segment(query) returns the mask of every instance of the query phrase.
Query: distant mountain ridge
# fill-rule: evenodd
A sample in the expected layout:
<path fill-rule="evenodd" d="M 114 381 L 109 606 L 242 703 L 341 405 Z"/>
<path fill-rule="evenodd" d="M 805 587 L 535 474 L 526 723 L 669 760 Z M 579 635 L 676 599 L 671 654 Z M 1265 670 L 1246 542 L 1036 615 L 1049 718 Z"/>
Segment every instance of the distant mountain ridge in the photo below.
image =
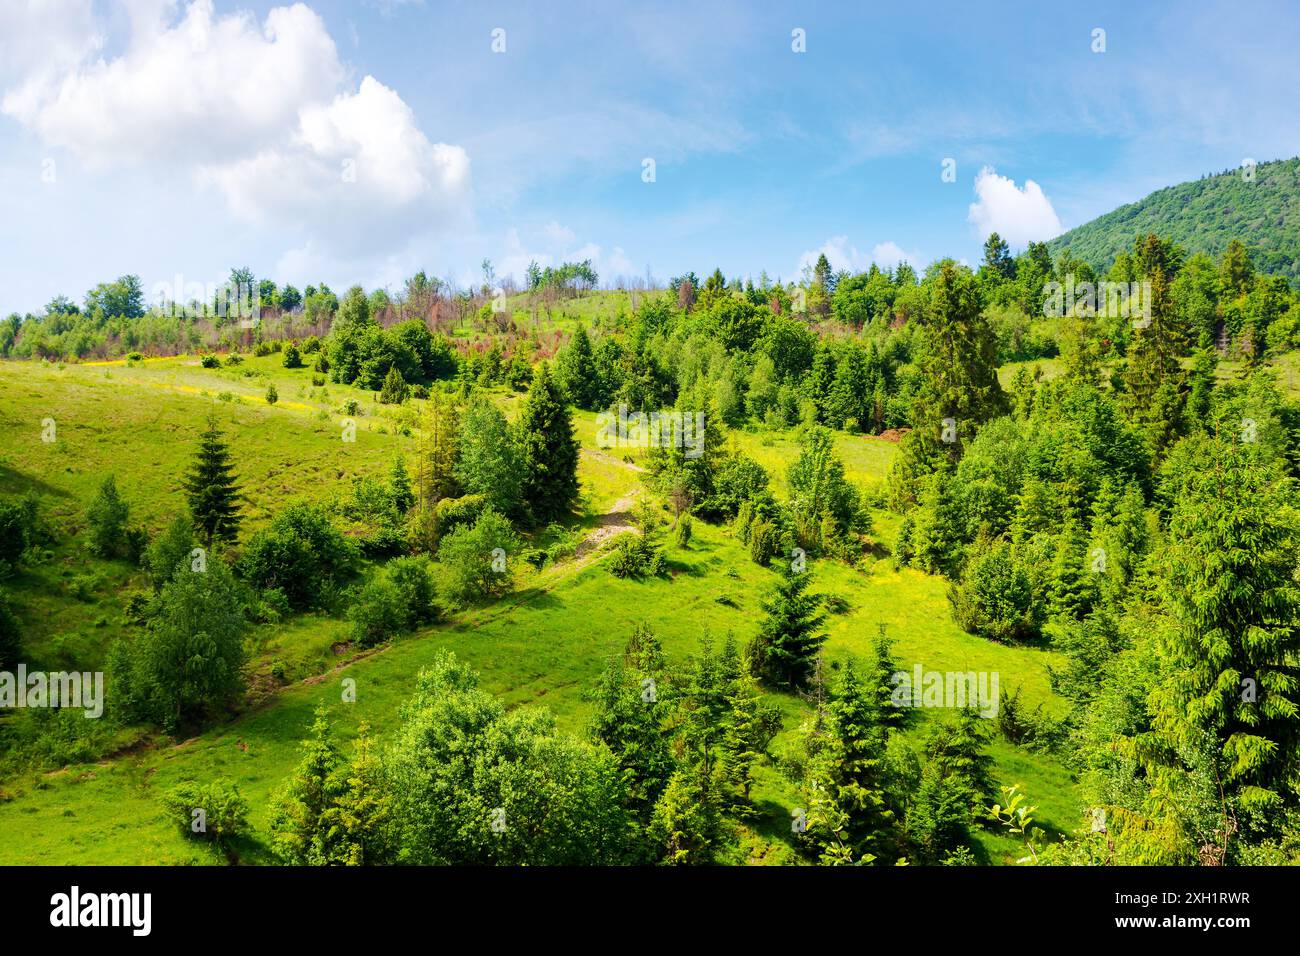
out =
<path fill-rule="evenodd" d="M 1072 255 L 1103 271 L 1109 268 L 1120 250 L 1131 249 L 1135 236 L 1151 232 L 1172 238 L 1189 253 L 1205 252 L 1217 259 L 1232 238 L 1241 239 L 1258 271 L 1286 276 L 1293 286 L 1300 285 L 1300 157 L 1257 164 L 1252 183 L 1240 167 L 1156 191 L 1136 202 L 1119 207 L 1048 242 L 1054 256 L 1068 247 Z"/>

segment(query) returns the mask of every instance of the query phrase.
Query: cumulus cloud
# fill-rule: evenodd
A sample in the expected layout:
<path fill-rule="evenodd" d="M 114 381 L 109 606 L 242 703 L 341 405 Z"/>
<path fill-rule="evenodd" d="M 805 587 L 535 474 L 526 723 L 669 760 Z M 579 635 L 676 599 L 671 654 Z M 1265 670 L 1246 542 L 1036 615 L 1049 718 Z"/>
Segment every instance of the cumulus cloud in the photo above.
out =
<path fill-rule="evenodd" d="M 194 0 L 178 16 L 174 0 L 146 0 L 130 9 L 130 38 L 120 55 L 108 60 L 87 55 L 97 44 L 81 43 L 82 57 L 58 70 L 33 69 L 5 91 L 0 109 L 37 134 L 45 144 L 67 149 L 92 167 L 138 167 L 192 175 L 197 183 L 214 185 L 237 217 L 260 224 L 275 222 L 306 233 L 310 241 L 347 244 L 365 241 L 381 228 L 399 239 L 467 207 L 470 159 L 462 147 L 430 142 L 398 93 L 368 75 L 354 91 L 346 87 L 347 71 L 320 16 L 302 3 L 271 9 L 261 24 L 249 13 L 215 16 L 211 0 Z M 28 33 L 28 42 L 38 46 L 38 36 Z M 68 40 L 60 48 L 79 48 Z"/>
<path fill-rule="evenodd" d="M 969 206 L 968 220 L 974 227 L 980 238 L 985 238 L 992 232 L 996 232 L 1013 247 L 1022 247 L 1032 241 L 1042 241 L 1053 238 L 1063 231 L 1061 223 L 1049 199 L 1035 181 L 1026 179 L 1023 188 L 1017 187 L 1012 179 L 998 175 L 992 167 L 984 167 L 977 176 L 974 185 L 977 201 Z"/>
<path fill-rule="evenodd" d="M 893 268 L 904 261 L 918 268 L 922 258 L 918 251 L 907 252 L 895 242 L 887 241 L 876 244 L 869 253 L 864 253 L 851 243 L 846 235 L 831 236 L 817 249 L 806 251 L 800 257 L 797 273 L 801 274 L 805 268 L 812 268 L 823 253 L 834 271 L 860 272 L 867 270 L 872 263 L 882 268 Z"/>

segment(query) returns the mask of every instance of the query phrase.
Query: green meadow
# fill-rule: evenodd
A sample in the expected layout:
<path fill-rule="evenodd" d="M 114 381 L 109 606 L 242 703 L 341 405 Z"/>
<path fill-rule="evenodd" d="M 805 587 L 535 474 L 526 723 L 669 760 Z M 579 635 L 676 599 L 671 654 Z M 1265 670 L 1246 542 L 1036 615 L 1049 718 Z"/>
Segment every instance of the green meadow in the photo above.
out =
<path fill-rule="evenodd" d="M 702 638 L 747 640 L 776 571 L 756 566 L 728 529 L 697 522 L 688 547 L 667 546 L 670 574 L 663 579 L 618 579 L 606 571 L 601 550 L 537 570 L 517 568 L 514 593 L 368 652 L 346 645 L 346 622 L 316 613 L 255 627 L 248 638 L 252 692 L 243 708 L 195 738 L 179 740 L 138 730 L 118 733 L 94 758 L 67 766 L 13 769 L 0 784 L 0 863 L 224 863 L 222 853 L 186 839 L 161 811 L 159 794 L 180 782 L 223 778 L 240 786 L 250 802 L 252 834 L 230 849 L 243 862 L 272 862 L 266 840 L 270 797 L 292 770 L 315 707 L 324 704 L 345 741 L 365 723 L 377 737 L 393 730 L 419 670 L 447 648 L 480 672 L 484 686 L 511 706 L 549 708 L 563 729 L 582 734 L 591 708 L 587 695 L 606 659 L 620 652 L 635 624 L 645 621 L 660 637 L 671 661 L 679 663 L 698 650 Z M 295 496 L 329 496 L 355 476 L 386 473 L 396 455 L 413 453 L 420 401 L 398 410 L 376 404 L 375 394 L 337 385 L 312 388 L 309 370 L 284 370 L 275 354 L 233 368 L 203 369 L 194 357 L 128 363 L 72 364 L 0 363 L 0 424 L 11 438 L 0 459 L 0 493 L 36 491 L 62 534 L 43 560 L 8 582 L 34 668 L 100 668 L 110 641 L 125 630 L 124 597 L 147 586 L 143 572 L 124 563 L 91 558 L 74 532 L 103 475 L 113 473 L 136 519 L 157 533 L 183 504 L 178 482 L 206 416 L 215 413 L 229 436 L 246 502 L 247 534 Z M 867 660 L 880 625 L 888 629 L 900 668 L 998 672 L 1002 688 L 1055 714 L 1065 710 L 1048 685 L 1052 651 L 998 644 L 964 632 L 952 622 L 946 598 L 947 582 L 882 558 L 854 567 L 831 561 L 813 562 L 815 590 L 841 598 L 828 620 L 827 662 L 832 669 L 851 656 Z M 999 742 L 992 745 L 998 783 L 1023 785 L 1049 838 L 1069 833 L 1083 823 L 1070 775 L 1054 759 Z M 594 413 L 574 413 L 581 444 L 582 511 L 573 524 L 588 528 L 641 491 L 640 449 L 598 448 Z M 759 814 L 741 825 L 723 857 L 728 863 L 794 862 L 789 822 L 798 793 L 773 763 L 760 768 L 754 795 Z M 881 439 L 839 434 L 836 446 L 851 480 L 865 489 L 882 482 L 897 448 Z M 767 467 L 779 494 L 798 446 L 793 435 L 733 431 L 728 440 Z M 772 748 L 779 755 L 813 711 L 802 699 L 773 693 L 785 726 Z M 1012 862 L 1023 849 L 1017 841 L 983 829 L 976 836 L 990 863 Z M 345 401 L 358 402 L 356 442 L 340 440 Z M 895 524 L 877 511 L 878 554 L 885 554 Z M 41 442 L 42 419 L 56 420 L 57 442 Z M 497 391 L 496 397 L 508 411 L 519 406 L 518 395 Z M 930 717 L 928 713 L 907 732 L 916 746 Z M 355 682 L 355 703 L 343 702 L 344 681 Z M 275 406 L 263 399 L 269 383 L 280 393 Z"/>

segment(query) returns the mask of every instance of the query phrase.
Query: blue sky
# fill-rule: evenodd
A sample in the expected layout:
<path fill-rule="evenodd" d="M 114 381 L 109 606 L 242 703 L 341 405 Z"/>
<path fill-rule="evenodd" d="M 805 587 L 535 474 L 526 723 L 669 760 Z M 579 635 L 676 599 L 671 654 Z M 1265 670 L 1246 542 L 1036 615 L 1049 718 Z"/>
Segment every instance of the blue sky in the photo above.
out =
<path fill-rule="evenodd" d="M 501 274 L 520 274 L 526 263 L 592 257 L 605 280 L 619 274 L 664 278 L 685 270 L 792 278 L 821 250 L 840 268 L 951 256 L 974 262 L 985 232 L 996 227 L 1016 244 L 1053 235 L 1165 185 L 1241 164 L 1300 154 L 1294 59 L 1300 39 L 1300 8 L 1282 3 L 971 4 L 736 3 L 314 2 L 305 5 L 139 0 L 126 6 L 90 0 L 0 0 L 0 312 L 35 310 L 57 293 L 79 298 L 93 283 L 131 272 L 146 284 L 219 281 L 236 264 L 282 282 L 395 287 L 416 268 L 469 284 L 486 256 Z M 642 180 L 645 159 L 655 160 L 654 182 Z M 940 177 L 948 158 L 955 160 L 955 182 Z M 805 53 L 792 50 L 795 29 L 804 31 Z M 1097 28 L 1105 31 L 1105 52 L 1093 52 Z"/>

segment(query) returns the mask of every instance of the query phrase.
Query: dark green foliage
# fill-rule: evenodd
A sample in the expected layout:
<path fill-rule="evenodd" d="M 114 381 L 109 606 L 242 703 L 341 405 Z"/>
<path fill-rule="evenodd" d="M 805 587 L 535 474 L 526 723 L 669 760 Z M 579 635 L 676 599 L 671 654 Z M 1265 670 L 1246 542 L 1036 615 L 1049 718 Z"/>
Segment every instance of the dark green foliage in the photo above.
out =
<path fill-rule="evenodd" d="M 239 565 L 242 576 L 259 589 L 278 588 L 283 591 L 292 607 L 298 610 L 325 605 L 333 591 L 355 572 L 358 556 L 357 547 L 339 532 L 324 509 L 307 503 L 297 503 L 287 507 L 250 539 Z"/>
<path fill-rule="evenodd" d="M 125 656 L 119 659 L 113 678 L 114 696 L 128 702 L 128 714 L 156 723 L 171 732 L 209 716 L 236 698 L 243 688 L 244 647 L 242 638 L 246 625 L 243 591 L 222 561 L 210 556 L 203 571 L 178 572 L 162 589 L 148 629 L 136 639 Z"/>
<path fill-rule="evenodd" d="M 210 840 L 221 845 L 241 835 L 247 830 L 248 803 L 236 785 L 215 781 L 205 784 L 183 783 L 167 791 L 162 798 L 163 807 L 169 817 L 190 837 Z"/>
<path fill-rule="evenodd" d="M 543 364 L 536 373 L 518 422 L 524 468 L 524 476 L 521 490 L 522 496 L 534 520 L 544 523 L 565 519 L 570 513 L 579 491 L 577 472 L 579 448 L 568 409 L 547 365 Z"/>
<path fill-rule="evenodd" d="M 1263 272 L 1280 274 L 1293 281 L 1300 278 L 1300 232 L 1296 232 L 1300 216 L 1300 191 L 1295 187 L 1300 176 L 1300 158 L 1258 164 L 1254 182 L 1246 182 L 1239 167 L 1157 191 L 1137 202 L 1126 205 L 1069 231 L 1047 244 L 1054 254 L 1068 249 L 1071 255 L 1088 261 L 1100 274 L 1107 272 L 1120 254 L 1130 248 L 1135 235 L 1153 233 L 1168 237 L 1193 253 L 1221 254 L 1233 239 L 1243 239 L 1256 266 Z"/>
<path fill-rule="evenodd" d="M 844 664 L 841 677 L 828 698 L 825 745 L 810 761 L 805 776 L 805 798 L 808 804 L 806 837 L 818 851 L 822 862 L 836 864 L 868 862 L 893 853 L 897 827 L 896 816 L 887 794 L 888 775 L 884 758 L 888 736 L 874 688 L 862 682 L 852 660 Z"/>
<path fill-rule="evenodd" d="M 87 512 L 89 531 L 88 547 L 92 553 L 98 556 L 108 558 L 125 556 L 127 550 L 126 527 L 129 516 L 129 505 L 119 496 L 114 476 L 109 475 L 103 481 Z"/>
<path fill-rule="evenodd" d="M 0 591 L 0 671 L 12 671 L 22 659 L 22 647 L 20 626 L 17 618 L 11 610 L 6 596 Z"/>
<path fill-rule="evenodd" d="M 229 450 L 217 426 L 215 418 L 210 418 L 199 438 L 199 446 L 194 462 L 181 483 L 185 490 L 192 520 L 204 543 L 210 547 L 214 540 L 232 541 L 236 539 L 241 518 L 238 503 L 240 496 L 233 472 Z"/>
<path fill-rule="evenodd" d="M 756 640 L 758 649 L 752 652 L 752 658 L 760 662 L 755 676 L 778 687 L 796 690 L 805 687 L 812 674 L 816 658 L 827 636 L 822 629 L 824 615 L 820 610 L 820 597 L 805 592 L 811 580 L 811 573 L 785 570 L 774 588 L 761 604 L 764 615 Z"/>
<path fill-rule="evenodd" d="M 384 404 L 401 404 L 409 398 L 409 389 L 401 373 L 396 366 L 389 368 L 379 395 L 379 403 Z"/>
<path fill-rule="evenodd" d="M 928 759 L 938 773 L 951 779 L 970 821 L 983 818 L 997 796 L 992 777 L 993 759 L 987 752 L 992 722 L 980 716 L 975 707 L 959 708 L 955 716 L 935 727 L 927 739 L 926 750 Z"/>
<path fill-rule="evenodd" d="M 628 851 L 629 819 L 622 805 L 623 774 L 613 754 L 558 733 L 550 712 L 529 708 L 506 710 L 502 703 L 478 688 L 475 674 L 446 654 L 418 676 L 416 693 L 402 711 L 403 724 L 385 761 L 385 779 L 394 799 L 393 818 L 398 862 L 422 865 L 592 865 L 625 862 Z"/>
<path fill-rule="evenodd" d="M 153 542 L 146 553 L 146 561 L 155 591 L 161 591 L 164 585 L 183 567 L 188 570 L 192 560 L 192 551 L 195 544 L 193 523 L 185 514 L 178 514 L 164 533 Z"/>

